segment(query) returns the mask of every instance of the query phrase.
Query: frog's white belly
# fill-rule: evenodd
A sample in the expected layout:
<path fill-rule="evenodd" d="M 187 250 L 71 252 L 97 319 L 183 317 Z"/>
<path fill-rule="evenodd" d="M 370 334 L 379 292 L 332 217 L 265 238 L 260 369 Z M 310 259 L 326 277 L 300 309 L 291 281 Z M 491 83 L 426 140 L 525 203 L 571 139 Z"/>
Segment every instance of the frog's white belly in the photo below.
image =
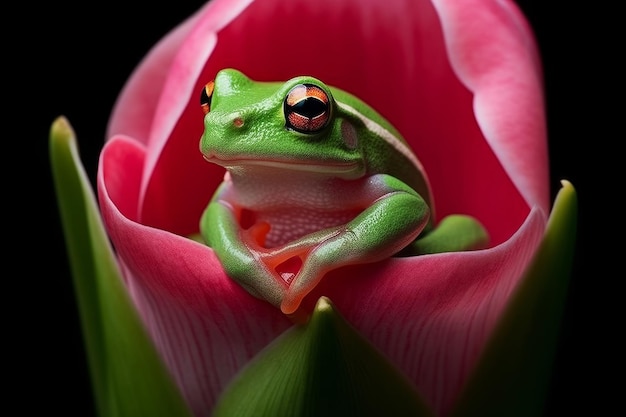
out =
<path fill-rule="evenodd" d="M 266 237 L 265 243 L 265 247 L 270 248 L 286 244 L 308 234 L 324 229 L 330 228 L 346 224 L 355 217 L 358 212 L 350 211 L 335 211 L 327 212 L 315 210 L 310 210 L 302 208 L 294 208 L 294 209 L 274 211 L 270 212 L 256 212 L 256 218 L 258 222 L 264 222 L 270 225 L 270 229 Z"/>
<path fill-rule="evenodd" d="M 362 180 L 350 181 L 295 172 L 283 171 L 279 174 L 265 175 L 259 172 L 253 173 L 248 172 L 246 176 L 233 176 L 232 198 L 242 210 L 241 224 L 244 229 L 265 222 L 271 226 L 266 238 L 265 247 L 279 246 L 319 230 L 344 225 L 364 209 L 362 198 L 359 198 L 356 184 Z"/>

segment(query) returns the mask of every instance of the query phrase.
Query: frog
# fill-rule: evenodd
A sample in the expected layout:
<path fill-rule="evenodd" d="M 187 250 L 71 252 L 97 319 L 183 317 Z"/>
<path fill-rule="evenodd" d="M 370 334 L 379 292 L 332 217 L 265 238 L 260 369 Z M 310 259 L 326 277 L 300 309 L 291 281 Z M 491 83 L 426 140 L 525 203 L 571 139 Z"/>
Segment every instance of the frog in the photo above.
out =
<path fill-rule="evenodd" d="M 224 178 L 201 215 L 200 233 L 205 244 L 213 249 L 226 274 L 253 296 L 268 302 L 289 316 L 294 316 L 305 298 L 330 272 L 347 266 L 379 262 L 392 257 L 420 256 L 451 251 L 479 250 L 487 247 L 489 239 L 487 231 L 480 221 L 467 214 L 450 214 L 435 225 L 433 196 L 424 167 L 400 132 L 373 107 L 346 90 L 331 86 L 310 75 L 296 76 L 286 81 L 255 81 L 235 68 L 223 68 L 201 90 L 200 97 L 204 126 L 198 147 L 204 160 L 224 168 Z"/>

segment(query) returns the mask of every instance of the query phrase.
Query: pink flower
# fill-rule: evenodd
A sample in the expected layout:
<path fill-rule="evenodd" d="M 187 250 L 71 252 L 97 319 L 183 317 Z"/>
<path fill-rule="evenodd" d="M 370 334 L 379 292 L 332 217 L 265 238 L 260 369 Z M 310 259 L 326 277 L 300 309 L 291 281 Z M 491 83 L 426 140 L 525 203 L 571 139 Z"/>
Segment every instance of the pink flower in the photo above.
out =
<path fill-rule="evenodd" d="M 327 296 L 350 323 L 409 377 L 438 416 L 450 412 L 545 235 L 550 210 L 547 153 L 540 61 L 528 24 L 511 0 L 341 0 L 293 1 L 265 0 L 212 0 L 158 43 L 130 77 L 111 116 L 107 142 L 101 154 L 97 185 L 104 224 L 115 248 L 128 290 L 157 348 L 195 415 L 208 416 L 223 389 L 238 371 L 265 346 L 293 324 L 278 309 L 253 297 L 226 276 L 212 249 L 187 238 L 197 232 L 200 216 L 223 176 L 223 170 L 204 161 L 197 147 L 203 129 L 199 95 L 202 86 L 224 67 L 236 68 L 255 80 L 284 80 L 306 73 L 355 94 L 383 114 L 402 133 L 425 166 L 434 194 L 436 220 L 454 212 L 473 215 L 486 226 L 493 242 L 487 250 L 391 259 L 371 265 L 345 268 L 329 274 L 307 299 L 312 304 L 321 295 Z"/>

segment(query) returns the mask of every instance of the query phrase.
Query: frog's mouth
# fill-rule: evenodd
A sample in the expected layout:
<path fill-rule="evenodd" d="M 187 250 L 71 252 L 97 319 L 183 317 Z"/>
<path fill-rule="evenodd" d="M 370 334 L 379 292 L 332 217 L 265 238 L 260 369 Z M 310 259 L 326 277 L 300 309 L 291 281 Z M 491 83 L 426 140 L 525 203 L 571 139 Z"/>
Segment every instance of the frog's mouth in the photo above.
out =
<path fill-rule="evenodd" d="M 290 171 L 306 172 L 347 177 L 351 177 L 360 176 L 362 171 L 361 166 L 358 162 L 307 161 L 281 160 L 263 160 L 241 157 L 243 158 L 225 158 L 214 155 L 209 156 L 203 155 L 206 161 L 222 166 L 229 170 L 233 170 L 258 167 L 272 169 Z"/>

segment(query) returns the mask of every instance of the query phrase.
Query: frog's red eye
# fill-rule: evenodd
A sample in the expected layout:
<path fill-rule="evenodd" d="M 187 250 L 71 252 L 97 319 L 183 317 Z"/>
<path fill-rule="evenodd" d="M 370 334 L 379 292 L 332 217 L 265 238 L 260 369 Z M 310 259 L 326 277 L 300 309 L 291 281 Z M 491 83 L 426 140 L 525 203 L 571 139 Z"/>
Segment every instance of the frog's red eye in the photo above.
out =
<path fill-rule="evenodd" d="M 327 126 L 331 117 L 330 99 L 327 93 L 320 87 L 313 84 L 298 84 L 291 89 L 286 96 L 284 102 L 284 112 L 287 128 L 298 132 L 312 134 L 317 133 Z"/>
<path fill-rule="evenodd" d="M 200 102 L 202 110 L 205 115 L 210 112 L 210 106 L 213 93 L 215 84 L 213 80 L 205 85 L 201 92 Z"/>

